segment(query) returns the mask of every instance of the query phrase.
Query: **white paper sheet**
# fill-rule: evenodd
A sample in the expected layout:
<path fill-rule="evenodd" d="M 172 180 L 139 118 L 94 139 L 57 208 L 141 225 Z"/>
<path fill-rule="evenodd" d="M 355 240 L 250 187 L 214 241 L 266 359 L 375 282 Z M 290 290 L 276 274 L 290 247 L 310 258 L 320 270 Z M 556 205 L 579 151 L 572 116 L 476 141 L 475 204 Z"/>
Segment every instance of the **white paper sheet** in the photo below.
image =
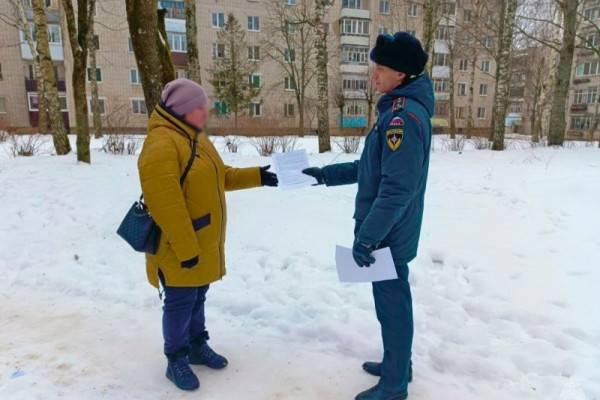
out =
<path fill-rule="evenodd" d="M 307 154 L 305 150 L 299 150 L 297 151 L 281 153 L 276 153 L 272 155 L 272 160 L 278 179 L 280 189 L 292 189 L 310 186 L 317 183 L 316 179 L 301 172 L 310 166 Z"/>
<path fill-rule="evenodd" d="M 336 248 L 336 265 L 339 278 L 341 282 L 355 283 L 360 282 L 375 282 L 394 279 L 398 278 L 392 257 L 391 252 L 389 248 L 380 249 L 373 252 L 372 255 L 377 261 L 369 267 L 359 267 L 354 260 L 352 254 L 352 249 L 338 245 Z"/>

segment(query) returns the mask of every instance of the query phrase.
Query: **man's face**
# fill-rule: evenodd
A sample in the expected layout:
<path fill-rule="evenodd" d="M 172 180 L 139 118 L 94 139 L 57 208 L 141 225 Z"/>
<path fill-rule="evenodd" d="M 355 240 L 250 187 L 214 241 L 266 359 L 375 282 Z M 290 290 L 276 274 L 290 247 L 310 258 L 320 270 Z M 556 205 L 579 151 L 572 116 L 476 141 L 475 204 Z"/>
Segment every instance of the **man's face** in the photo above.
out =
<path fill-rule="evenodd" d="M 381 93 L 386 93 L 390 92 L 397 87 L 403 82 L 406 77 L 406 74 L 394 70 L 386 66 L 374 63 L 375 67 L 373 71 L 372 80 L 375 90 Z"/>

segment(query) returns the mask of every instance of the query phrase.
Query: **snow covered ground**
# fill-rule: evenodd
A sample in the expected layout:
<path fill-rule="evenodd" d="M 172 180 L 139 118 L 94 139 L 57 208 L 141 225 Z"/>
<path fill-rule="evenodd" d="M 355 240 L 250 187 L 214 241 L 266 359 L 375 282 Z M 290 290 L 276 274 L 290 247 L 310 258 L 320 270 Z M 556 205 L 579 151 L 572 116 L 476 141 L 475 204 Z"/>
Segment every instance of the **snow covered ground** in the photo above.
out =
<path fill-rule="evenodd" d="M 94 150 L 92 166 L 77 164 L 73 155 L 58 157 L 9 158 L 0 147 L 0 389 L 0 399 L 153 399 L 194 398 L 209 400 L 350 399 L 377 381 L 360 370 L 361 361 L 381 358 L 381 343 L 369 285 L 338 284 L 333 260 L 335 244 L 351 244 L 354 186 L 283 191 L 266 188 L 228 194 L 228 276 L 209 290 L 207 314 L 213 346 L 230 358 L 230 367 L 219 373 L 196 367 L 202 385 L 199 392 L 184 395 L 164 378 L 165 363 L 161 353 L 160 304 L 156 291 L 146 283 L 142 255 L 133 252 L 114 233 L 126 210 L 139 194 L 135 157 L 108 155 Z M 600 150 L 594 148 L 532 149 L 516 141 L 507 152 L 465 150 L 462 154 L 444 151 L 438 139 L 432 161 L 420 255 L 411 265 L 416 324 L 414 349 L 415 379 L 409 390 L 411 400 L 529 399 L 600 400 Z M 246 142 L 238 154 L 222 154 L 228 163 L 238 166 L 269 164 Z M 356 159 L 357 155 L 315 154 L 316 140 L 304 138 L 298 146 L 309 150 L 313 165 Z"/>

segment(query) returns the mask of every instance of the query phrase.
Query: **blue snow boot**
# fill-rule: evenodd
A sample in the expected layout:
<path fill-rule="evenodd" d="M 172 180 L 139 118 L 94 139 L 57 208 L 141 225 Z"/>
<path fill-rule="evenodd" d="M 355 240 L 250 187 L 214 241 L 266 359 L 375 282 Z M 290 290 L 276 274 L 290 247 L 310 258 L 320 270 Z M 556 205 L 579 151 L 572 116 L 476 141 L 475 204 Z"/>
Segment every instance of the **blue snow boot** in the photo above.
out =
<path fill-rule="evenodd" d="M 204 365 L 212 369 L 224 369 L 228 364 L 228 360 L 214 351 L 208 344 L 207 341 L 209 339 L 207 331 L 202 336 L 192 341 L 189 357 L 190 364 L 197 365 Z"/>
<path fill-rule="evenodd" d="M 406 391 L 398 393 L 392 393 L 384 390 L 377 385 L 361 393 L 356 396 L 355 400 L 406 400 L 408 397 L 408 392 Z"/>
<path fill-rule="evenodd" d="M 167 355 L 168 359 L 168 364 L 166 372 L 166 377 L 174 383 L 179 389 L 189 391 L 195 390 L 199 388 L 200 384 L 199 380 L 190 367 L 187 355 L 179 353 L 177 354 Z"/>
<path fill-rule="evenodd" d="M 381 376 L 381 362 L 365 362 L 362 366 L 363 370 L 372 375 L 379 377 Z M 412 361 L 410 361 L 409 367 L 408 378 L 408 382 L 411 383 L 413 379 L 413 372 Z"/>

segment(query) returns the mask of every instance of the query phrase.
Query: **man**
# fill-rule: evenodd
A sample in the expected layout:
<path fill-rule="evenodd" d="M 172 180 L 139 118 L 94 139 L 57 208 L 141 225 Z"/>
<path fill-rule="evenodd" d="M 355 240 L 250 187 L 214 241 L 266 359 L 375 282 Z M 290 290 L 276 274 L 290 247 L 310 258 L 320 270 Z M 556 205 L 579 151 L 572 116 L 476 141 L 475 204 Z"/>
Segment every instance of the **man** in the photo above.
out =
<path fill-rule="evenodd" d="M 408 397 L 407 386 L 412 377 L 411 352 L 413 333 L 412 300 L 408 278 L 409 272 L 408 263 L 416 256 L 421 226 L 431 140 L 431 118 L 434 111 L 434 100 L 431 80 L 423 71 L 429 57 L 417 39 L 405 32 L 398 32 L 393 36 L 380 34 L 369 56 L 374 63 L 373 83 L 377 91 L 383 94 L 377 105 L 378 120 L 366 138 L 363 152 L 360 161 L 306 169 L 304 173 L 316 178 L 319 183 L 333 186 L 358 182 L 354 217 L 356 221 L 353 253 L 356 263 L 361 267 L 369 267 L 375 260 L 371 253 L 374 249 L 390 247 L 398 275 L 398 279 L 372 283 L 377 316 L 381 326 L 384 351 L 383 362 L 368 362 L 362 365 L 365 371 L 381 378 L 376 386 L 359 394 L 355 400 L 402 400 Z"/>

